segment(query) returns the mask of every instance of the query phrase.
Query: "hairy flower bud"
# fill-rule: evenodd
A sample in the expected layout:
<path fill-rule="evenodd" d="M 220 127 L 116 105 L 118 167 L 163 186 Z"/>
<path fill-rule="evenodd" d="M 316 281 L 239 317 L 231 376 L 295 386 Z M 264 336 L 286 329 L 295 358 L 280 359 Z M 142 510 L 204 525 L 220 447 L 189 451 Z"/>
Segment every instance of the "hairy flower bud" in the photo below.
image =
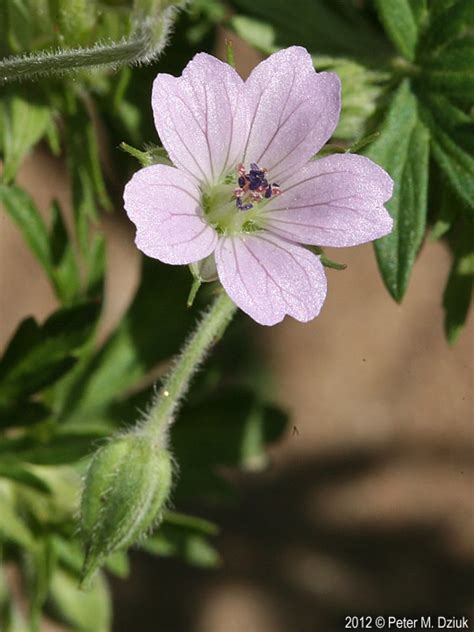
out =
<path fill-rule="evenodd" d="M 88 580 L 108 555 L 117 550 L 135 544 L 158 520 L 171 490 L 173 463 L 169 451 L 154 439 L 138 432 L 118 437 L 100 449 L 93 458 L 87 473 L 81 503 L 81 527 L 86 549 L 86 556 L 83 569 L 83 582 Z"/>

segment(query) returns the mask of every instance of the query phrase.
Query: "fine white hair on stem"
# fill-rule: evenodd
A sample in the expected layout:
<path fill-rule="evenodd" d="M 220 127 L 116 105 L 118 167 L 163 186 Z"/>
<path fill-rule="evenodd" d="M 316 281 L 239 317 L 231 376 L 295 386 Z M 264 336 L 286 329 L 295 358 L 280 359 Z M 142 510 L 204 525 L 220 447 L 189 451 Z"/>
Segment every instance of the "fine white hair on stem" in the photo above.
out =
<path fill-rule="evenodd" d="M 122 38 L 118 41 L 98 41 L 92 46 L 87 48 L 53 49 L 13 56 L 0 60 L 0 84 L 12 81 L 29 80 L 45 76 L 60 75 L 87 69 L 93 70 L 100 68 L 115 70 L 124 65 L 144 65 L 156 60 L 168 43 L 174 22 L 174 18 L 178 10 L 186 6 L 187 0 L 179 1 L 175 4 L 165 7 L 159 14 L 146 16 L 137 15 L 132 18 L 132 27 L 130 36 Z"/>

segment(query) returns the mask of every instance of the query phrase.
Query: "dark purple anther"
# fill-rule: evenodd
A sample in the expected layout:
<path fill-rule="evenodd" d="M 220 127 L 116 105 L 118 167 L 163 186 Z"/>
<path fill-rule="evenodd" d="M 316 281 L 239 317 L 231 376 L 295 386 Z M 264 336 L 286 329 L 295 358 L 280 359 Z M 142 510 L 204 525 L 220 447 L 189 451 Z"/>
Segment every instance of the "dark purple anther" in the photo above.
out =
<path fill-rule="evenodd" d="M 246 182 L 245 177 L 242 176 L 238 178 L 238 183 L 240 188 L 244 187 L 245 183 Z"/>
<path fill-rule="evenodd" d="M 242 198 L 238 197 L 236 199 L 236 205 L 239 210 L 244 211 L 251 209 L 254 206 L 251 204 L 243 204 L 241 199 Z"/>
<path fill-rule="evenodd" d="M 272 189 L 269 185 L 265 191 L 265 198 L 270 198 L 272 194 Z"/>

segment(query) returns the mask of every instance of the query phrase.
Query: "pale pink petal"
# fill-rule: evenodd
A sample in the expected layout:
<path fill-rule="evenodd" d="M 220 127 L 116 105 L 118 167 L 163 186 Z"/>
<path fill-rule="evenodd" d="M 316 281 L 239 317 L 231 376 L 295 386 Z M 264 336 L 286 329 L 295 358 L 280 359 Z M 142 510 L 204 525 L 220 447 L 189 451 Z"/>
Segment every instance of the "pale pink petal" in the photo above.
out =
<path fill-rule="evenodd" d="M 326 72 L 316 73 L 313 67 L 311 56 L 304 48 L 295 46 L 277 52 L 258 65 L 253 71 L 244 85 L 249 108 L 250 124 L 249 136 L 245 154 L 245 163 L 256 163 L 262 168 L 268 169 L 270 178 L 280 184 L 290 172 L 309 159 L 326 143 L 333 133 L 338 121 L 340 112 L 340 80 L 336 74 Z"/>
<path fill-rule="evenodd" d="M 196 185 L 186 174 L 175 168 L 163 165 L 154 165 L 138 171 L 126 185 L 124 195 L 124 204 L 129 217 L 137 227 L 136 246 L 147 255 L 169 264 L 188 264 L 199 260 L 209 255 L 214 249 L 217 242 L 217 234 L 202 216 L 199 201 L 199 192 Z"/>
<path fill-rule="evenodd" d="M 240 235 L 220 238 L 215 253 L 218 275 L 224 288 L 232 300 L 245 312 L 261 325 L 273 325 L 281 321 L 287 313 L 300 321 L 306 322 L 318 315 L 326 296 L 326 276 L 318 257 L 302 247 L 266 233 L 252 235 Z"/>
<path fill-rule="evenodd" d="M 296 242 L 326 246 L 346 247 L 368 242 L 388 234 L 392 229 L 393 221 L 383 204 L 389 200 L 392 194 L 393 182 L 389 175 L 380 167 L 366 157 L 352 154 L 335 154 L 309 163 L 287 181 L 281 195 L 273 199 L 263 210 L 266 228 L 274 233 Z"/>
<path fill-rule="evenodd" d="M 193 58 L 186 67 L 181 77 L 177 78 L 167 74 L 158 74 L 153 85 L 152 103 L 156 128 L 161 140 L 174 164 L 187 172 L 199 181 L 213 183 L 241 160 L 243 148 L 247 136 L 248 120 L 246 103 L 243 93 L 243 81 L 229 65 L 205 53 L 200 53 Z"/>

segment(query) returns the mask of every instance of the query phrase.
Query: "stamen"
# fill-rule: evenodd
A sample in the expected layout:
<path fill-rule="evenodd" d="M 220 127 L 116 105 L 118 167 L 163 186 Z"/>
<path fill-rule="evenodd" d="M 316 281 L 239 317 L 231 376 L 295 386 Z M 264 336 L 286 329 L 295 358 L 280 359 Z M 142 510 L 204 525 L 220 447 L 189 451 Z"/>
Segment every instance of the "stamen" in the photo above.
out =
<path fill-rule="evenodd" d="M 267 170 L 265 168 L 261 169 L 257 163 L 250 163 L 250 169 L 247 173 L 243 164 L 239 164 L 237 168 L 238 178 L 238 187 L 233 191 L 236 198 L 236 206 L 243 211 L 254 207 L 247 201 L 258 202 L 264 199 L 268 199 L 281 193 L 278 183 L 270 184 L 266 177 Z"/>

